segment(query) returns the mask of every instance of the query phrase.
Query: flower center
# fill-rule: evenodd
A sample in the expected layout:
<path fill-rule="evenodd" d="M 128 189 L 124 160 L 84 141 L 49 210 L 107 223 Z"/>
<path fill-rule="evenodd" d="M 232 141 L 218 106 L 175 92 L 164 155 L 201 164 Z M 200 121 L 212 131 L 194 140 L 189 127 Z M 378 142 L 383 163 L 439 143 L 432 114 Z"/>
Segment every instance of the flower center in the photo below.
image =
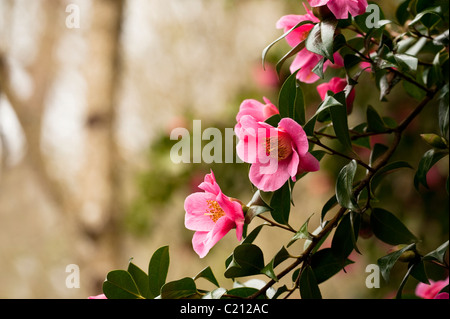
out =
<path fill-rule="evenodd" d="M 266 156 L 269 156 L 273 158 L 277 158 L 279 162 L 280 161 L 286 159 L 293 153 L 291 143 L 289 136 L 286 133 L 279 131 L 277 137 L 272 137 L 266 138 Z"/>
<path fill-rule="evenodd" d="M 214 223 L 216 223 L 218 219 L 219 219 L 225 215 L 225 213 L 218 203 L 216 202 L 218 201 L 210 200 L 206 200 L 208 205 L 207 213 L 204 214 L 207 215 L 208 215 Z"/>

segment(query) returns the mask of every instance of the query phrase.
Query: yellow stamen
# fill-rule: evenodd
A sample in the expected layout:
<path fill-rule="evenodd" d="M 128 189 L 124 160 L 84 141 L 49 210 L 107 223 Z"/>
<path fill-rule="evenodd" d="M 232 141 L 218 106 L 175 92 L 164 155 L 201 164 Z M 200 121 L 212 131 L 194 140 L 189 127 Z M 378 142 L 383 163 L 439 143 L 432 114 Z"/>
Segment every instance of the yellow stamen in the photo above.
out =
<path fill-rule="evenodd" d="M 266 138 L 266 155 L 271 157 L 276 158 L 280 161 L 285 159 L 289 157 L 292 153 L 292 147 L 291 147 L 289 139 L 278 136 L 279 137 L 274 137 Z"/>
<path fill-rule="evenodd" d="M 216 223 L 218 219 L 219 219 L 226 214 L 225 213 L 218 203 L 216 202 L 218 201 L 210 200 L 206 200 L 209 208 L 205 214 L 206 215 L 208 215 L 214 223 Z"/>

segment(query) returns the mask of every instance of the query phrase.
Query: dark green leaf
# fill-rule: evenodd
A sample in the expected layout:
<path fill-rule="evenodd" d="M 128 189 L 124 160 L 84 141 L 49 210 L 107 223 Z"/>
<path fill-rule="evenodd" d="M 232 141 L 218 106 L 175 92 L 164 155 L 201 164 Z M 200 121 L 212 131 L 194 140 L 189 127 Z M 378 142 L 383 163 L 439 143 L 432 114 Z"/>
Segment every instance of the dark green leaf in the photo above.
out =
<path fill-rule="evenodd" d="M 266 224 L 261 224 L 254 228 L 251 233 L 247 235 L 244 239 L 241 244 L 250 244 L 254 241 L 261 230 L 265 225 Z M 231 262 L 233 258 L 233 254 L 232 254 L 226 259 L 225 264 L 225 266 L 228 267 Z"/>
<path fill-rule="evenodd" d="M 274 272 L 274 268 L 278 265 L 285 260 L 291 256 L 284 246 L 278 251 L 278 252 L 275 256 L 260 272 L 266 275 L 270 278 L 276 281 L 278 281 L 278 279 Z"/>
<path fill-rule="evenodd" d="M 352 160 L 351 162 L 342 168 L 338 175 L 335 188 L 337 201 L 341 206 L 351 210 L 357 209 L 357 204 L 354 197 L 352 190 L 353 181 L 356 173 L 357 165 L 355 160 Z"/>
<path fill-rule="evenodd" d="M 389 149 L 388 148 L 386 145 L 377 143 L 374 146 L 370 156 L 369 162 L 370 166 L 373 166 L 376 160 Z"/>
<path fill-rule="evenodd" d="M 266 123 L 274 127 L 277 127 L 281 119 L 281 116 L 278 114 L 276 114 L 272 116 L 265 120 L 265 124 Z"/>
<path fill-rule="evenodd" d="M 234 249 L 232 260 L 228 266 L 225 272 L 225 278 L 231 278 L 242 277 L 252 275 L 259 274 L 264 267 L 264 261 L 263 254 L 261 250 L 258 246 L 251 244 L 241 244 Z"/>
<path fill-rule="evenodd" d="M 293 236 L 287 245 L 287 247 L 291 246 L 293 243 L 299 239 L 308 239 L 311 237 L 308 231 L 308 225 L 309 221 L 312 216 L 312 214 L 301 227 L 297 233 Z"/>
<path fill-rule="evenodd" d="M 274 192 L 271 200 L 270 205 L 272 209 L 271 214 L 274 220 L 279 223 L 287 225 L 288 223 L 291 205 L 291 193 L 289 185 L 289 180 L 279 189 Z"/>
<path fill-rule="evenodd" d="M 282 118 L 287 117 L 291 118 L 298 122 L 299 124 L 304 125 L 305 123 L 305 117 L 304 100 L 302 91 L 300 87 L 296 78 L 297 71 L 289 76 L 284 83 L 280 91 L 278 103 L 279 107 L 280 115 Z"/>
<path fill-rule="evenodd" d="M 396 18 L 400 25 L 404 25 L 409 18 L 410 17 L 410 13 L 408 9 L 411 0 L 406 0 L 399 6 L 398 7 L 396 11 Z"/>
<path fill-rule="evenodd" d="M 397 217 L 391 213 L 381 208 L 374 208 L 371 213 L 370 220 L 372 230 L 376 237 L 385 242 L 392 245 L 405 244 L 409 244 L 415 242 L 417 239 Z"/>
<path fill-rule="evenodd" d="M 297 46 L 293 48 L 288 52 L 277 62 L 276 66 L 276 70 L 278 74 L 279 74 L 283 65 L 285 61 L 299 52 L 303 49 L 305 48 L 305 41 L 301 41 Z"/>
<path fill-rule="evenodd" d="M 441 133 L 443 137 L 448 138 L 449 130 L 449 85 L 450 84 L 446 83 L 442 90 L 443 93 L 441 94 L 439 102 L 439 125 Z"/>
<path fill-rule="evenodd" d="M 248 208 L 245 213 L 245 223 L 248 224 L 249 224 L 254 217 L 258 215 L 271 210 L 270 207 L 264 206 L 253 205 L 249 207 Z"/>
<path fill-rule="evenodd" d="M 170 261 L 169 252 L 169 246 L 164 246 L 155 251 L 150 260 L 148 271 L 149 283 L 149 292 L 150 298 L 154 298 L 160 294 L 160 289 L 165 283 L 167 276 Z"/>
<path fill-rule="evenodd" d="M 417 71 L 418 64 L 418 60 L 417 57 L 406 54 L 394 54 L 394 57 L 397 63 L 400 67 L 406 71 Z"/>
<path fill-rule="evenodd" d="M 419 281 L 426 284 L 430 284 L 430 283 L 427 276 L 423 261 L 421 260 L 420 260 L 416 263 L 415 263 L 411 271 L 410 275 L 412 276 Z"/>
<path fill-rule="evenodd" d="M 330 108 L 330 112 L 332 120 L 334 130 L 337 138 L 347 151 L 352 151 L 352 145 L 349 133 L 348 121 L 347 116 L 347 108 L 345 104 L 346 103 L 345 98 L 345 92 L 340 92 L 335 94 L 335 98 L 340 102 L 340 105 L 336 105 Z"/>
<path fill-rule="evenodd" d="M 227 295 L 229 296 L 233 296 L 242 298 L 246 298 L 252 295 L 257 292 L 258 292 L 258 289 L 250 287 L 240 287 L 238 288 L 234 288 L 228 291 Z M 265 299 L 265 297 L 263 293 L 262 295 L 257 298 L 259 299 Z M 221 298 L 224 299 L 233 299 L 235 298 L 226 297 Z"/>
<path fill-rule="evenodd" d="M 144 298 L 140 293 L 137 286 L 130 273 L 124 270 L 115 270 L 110 272 L 109 272 L 103 285 L 103 291 L 108 299 L 140 299 Z"/>
<path fill-rule="evenodd" d="M 346 266 L 354 262 L 347 259 L 343 261 L 335 255 L 331 248 L 326 248 L 316 252 L 311 258 L 311 267 L 313 270 L 316 278 L 317 284 L 319 284 L 325 281 L 333 276 L 343 269 Z"/>
<path fill-rule="evenodd" d="M 322 50 L 324 53 L 323 57 L 325 57 L 333 63 L 334 63 L 333 50 L 333 44 L 334 36 L 338 21 L 335 19 L 323 19 L 320 23 L 320 29 L 322 45 Z"/>
<path fill-rule="evenodd" d="M 449 153 L 446 151 L 431 149 L 425 153 L 419 163 L 417 171 L 414 177 L 414 184 L 417 190 L 420 184 L 421 184 L 428 188 L 426 177 L 428 172 L 431 168 L 437 162 Z"/>
<path fill-rule="evenodd" d="M 386 128 L 384 123 L 382 119 L 379 115 L 377 111 L 370 105 L 368 105 L 366 114 L 367 118 L 367 132 L 374 132 L 378 133 L 385 132 Z"/>
<path fill-rule="evenodd" d="M 423 259 L 424 260 L 436 260 L 442 263 L 444 263 L 444 257 L 447 250 L 449 246 L 449 242 L 447 239 L 447 241 L 438 247 L 438 248 L 424 256 Z"/>
<path fill-rule="evenodd" d="M 196 280 L 199 278 L 203 278 L 207 280 L 212 283 L 218 287 L 220 287 L 220 286 L 212 271 L 210 266 L 209 266 L 205 268 L 192 279 Z"/>
<path fill-rule="evenodd" d="M 186 277 L 176 281 L 169 282 L 163 285 L 161 289 L 161 299 L 174 299 L 193 298 L 193 296 L 199 297 L 196 286 L 195 282 L 191 277 Z"/>
<path fill-rule="evenodd" d="M 351 220 L 351 213 L 348 213 L 343 217 L 338 226 L 334 234 L 332 241 L 331 248 L 336 257 L 343 260 L 347 259 L 350 254 L 356 246 L 356 241 L 358 236 L 360 223 L 360 217 L 359 213 L 352 217 L 357 220 Z"/>
<path fill-rule="evenodd" d="M 147 274 L 142 270 L 130 261 L 128 267 L 127 271 L 129 272 L 136 284 L 141 295 L 148 299 L 149 295 L 149 282 Z"/>
<path fill-rule="evenodd" d="M 388 282 L 390 277 L 390 273 L 392 268 L 403 253 L 408 250 L 415 249 L 415 243 L 413 243 L 401 249 L 378 259 L 377 263 L 380 268 L 381 273 L 386 282 Z"/>
<path fill-rule="evenodd" d="M 400 285 L 396 295 L 396 299 L 400 299 L 402 298 L 402 294 L 403 288 L 404 287 L 411 272 L 414 267 L 414 265 L 409 265 L 407 272 L 402 280 L 401 284 Z"/>
<path fill-rule="evenodd" d="M 423 140 L 431 146 L 440 149 L 446 149 L 447 147 L 445 140 L 440 136 L 436 134 L 432 133 L 427 133 L 429 134 L 420 134 Z"/>
<path fill-rule="evenodd" d="M 321 216 L 321 225 L 323 222 L 323 220 L 327 212 L 332 209 L 332 208 L 336 206 L 337 202 L 337 200 L 336 195 L 333 195 L 325 204 L 322 209 Z"/>
<path fill-rule="evenodd" d="M 309 265 L 302 272 L 299 281 L 299 285 L 301 297 L 303 299 L 322 299 L 322 297 L 314 272 Z"/>

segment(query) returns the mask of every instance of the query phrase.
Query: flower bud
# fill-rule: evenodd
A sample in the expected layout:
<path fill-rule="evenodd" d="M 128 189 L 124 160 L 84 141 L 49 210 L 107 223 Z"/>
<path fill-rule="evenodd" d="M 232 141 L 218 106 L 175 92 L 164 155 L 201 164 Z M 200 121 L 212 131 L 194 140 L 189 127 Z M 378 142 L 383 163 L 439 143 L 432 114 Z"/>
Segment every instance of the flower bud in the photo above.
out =
<path fill-rule="evenodd" d="M 415 259 L 416 257 L 416 252 L 412 250 L 408 250 L 404 252 L 403 252 L 399 258 L 398 260 L 402 262 L 409 262 Z M 392 253 L 400 250 L 407 246 L 405 245 L 399 245 L 392 247 L 388 252 L 388 253 Z"/>

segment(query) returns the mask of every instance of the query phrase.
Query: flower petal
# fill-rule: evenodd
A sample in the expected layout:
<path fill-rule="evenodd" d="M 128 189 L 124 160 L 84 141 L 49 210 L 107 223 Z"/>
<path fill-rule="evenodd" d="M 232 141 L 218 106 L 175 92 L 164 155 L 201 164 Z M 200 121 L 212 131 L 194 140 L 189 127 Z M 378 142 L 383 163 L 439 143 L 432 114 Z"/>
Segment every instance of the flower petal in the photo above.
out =
<path fill-rule="evenodd" d="M 300 124 L 290 118 L 284 118 L 279 122 L 278 127 L 280 129 L 282 129 L 288 133 L 292 141 L 294 149 L 297 151 L 300 157 L 308 152 L 309 147 L 309 143 L 306 134 Z"/>
<path fill-rule="evenodd" d="M 186 212 L 185 217 L 185 226 L 187 229 L 199 231 L 208 231 L 212 229 L 215 224 L 211 218 L 207 215 L 204 214 L 208 212 L 209 207 L 207 200 L 215 200 L 216 198 L 215 194 L 198 192 L 192 194 L 187 197 L 184 204 L 184 208 Z"/>

